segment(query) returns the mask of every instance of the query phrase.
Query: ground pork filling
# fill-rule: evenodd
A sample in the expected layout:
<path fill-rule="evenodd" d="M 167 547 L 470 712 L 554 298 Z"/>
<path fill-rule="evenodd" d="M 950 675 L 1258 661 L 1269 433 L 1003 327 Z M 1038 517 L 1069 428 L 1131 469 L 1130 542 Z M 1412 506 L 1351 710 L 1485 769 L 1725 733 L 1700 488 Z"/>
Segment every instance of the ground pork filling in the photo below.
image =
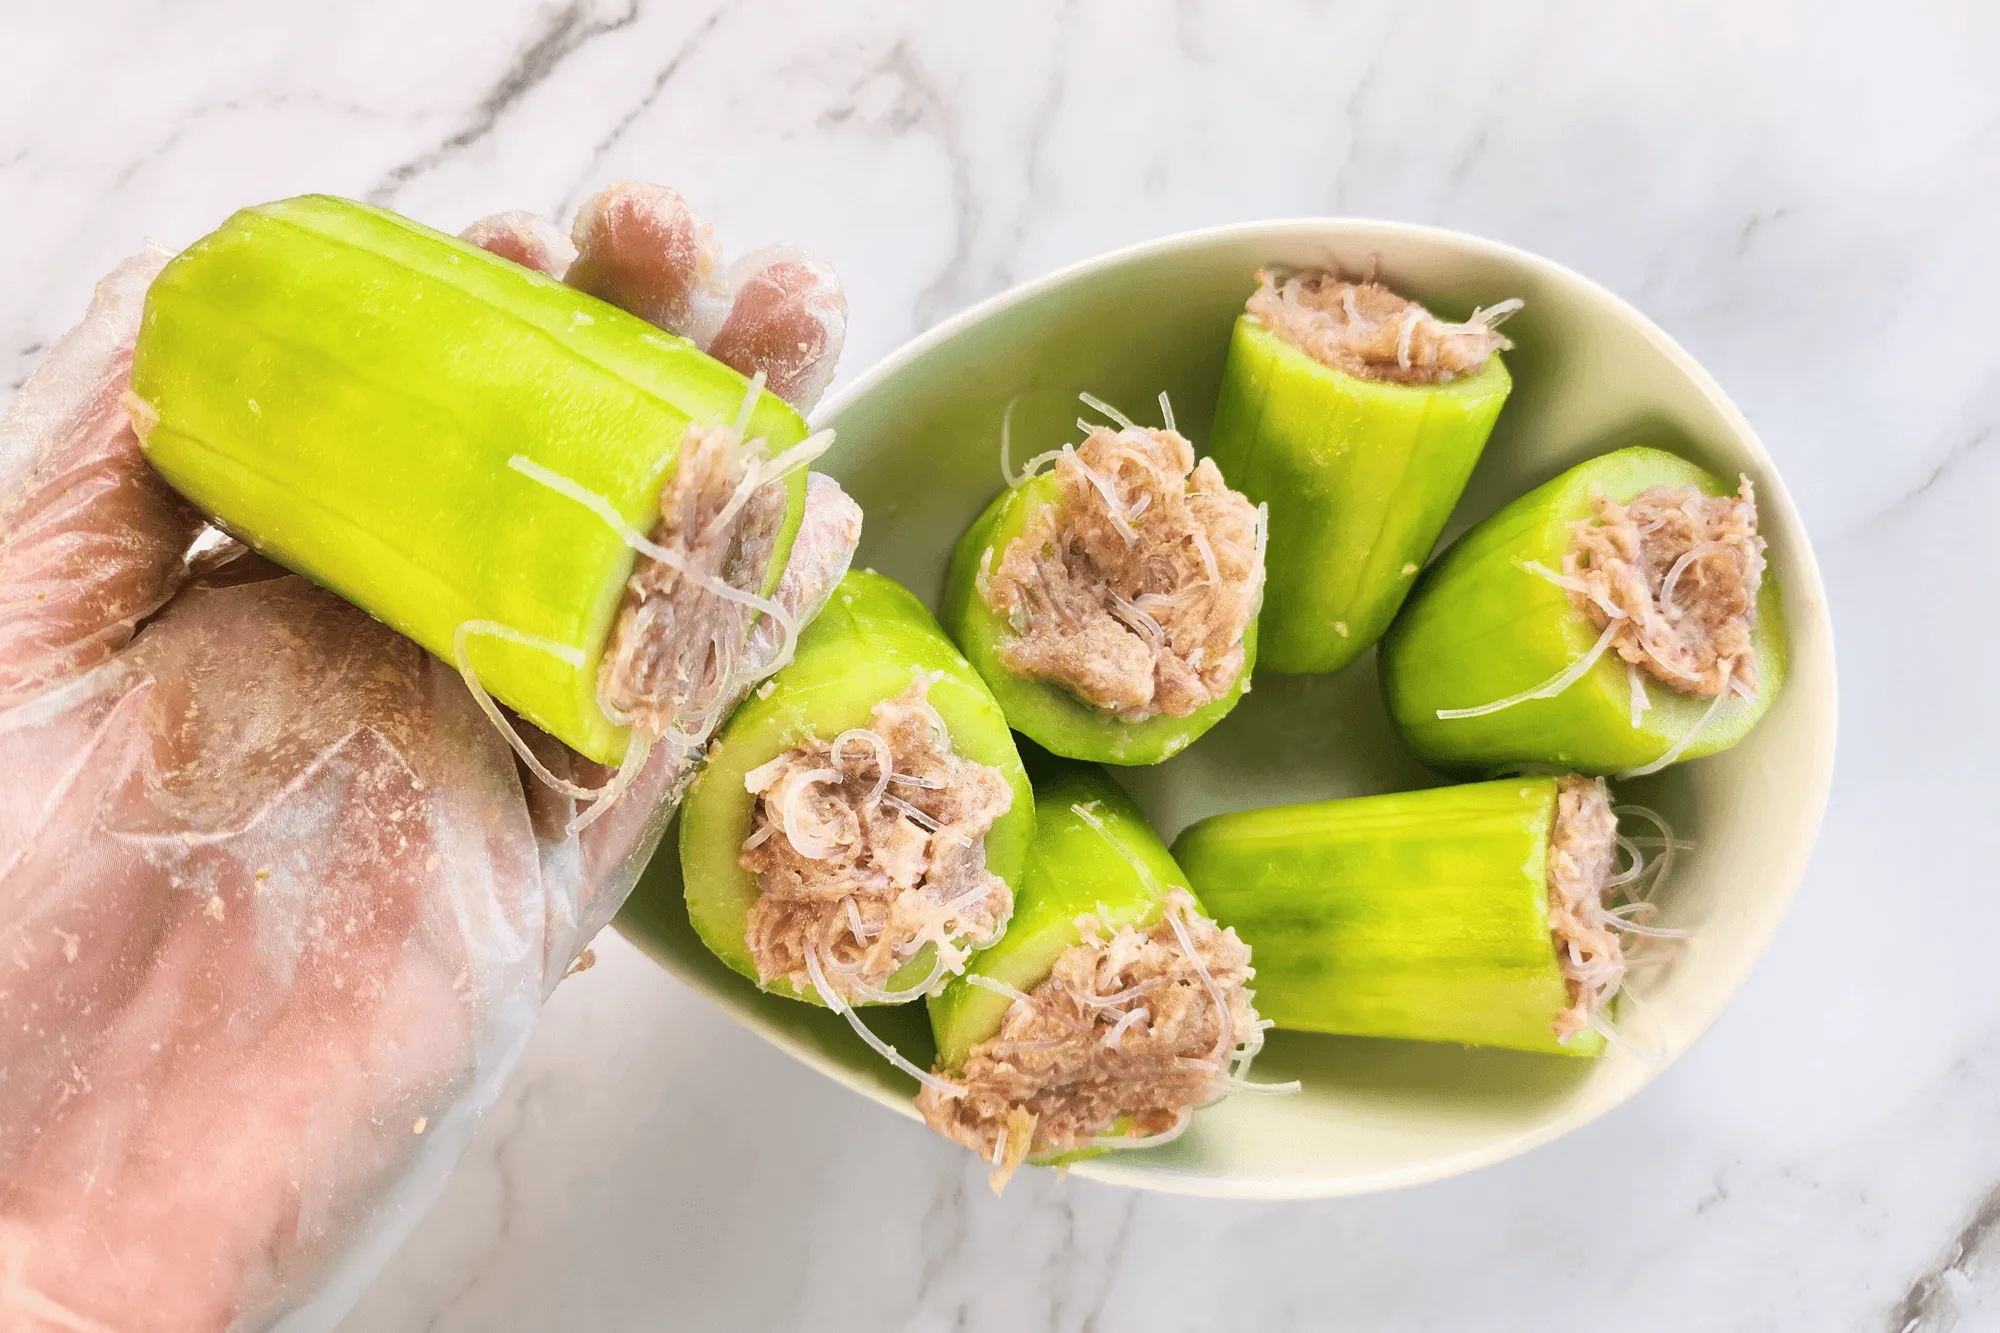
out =
<path fill-rule="evenodd" d="M 1605 904 L 1616 863 L 1618 824 L 1603 781 L 1571 776 L 1559 779 L 1557 812 L 1547 860 L 1547 890 L 1552 934 L 1569 990 L 1569 1003 L 1551 1025 L 1563 1042 L 1592 1025 L 1592 1018 L 1618 990 L 1624 978 L 1626 962 L 1617 931 L 1621 923 Z"/>
<path fill-rule="evenodd" d="M 1200 914 L 1188 892 L 1170 891 L 1161 920 L 1148 929 L 1108 929 L 1094 917 L 1079 918 L 1084 940 L 1060 954 L 1049 977 L 1010 1006 L 996 1035 L 974 1047 L 961 1070 L 949 1075 L 954 1092 L 927 1085 L 916 1098 L 919 1110 L 934 1129 L 978 1152 L 995 1167 L 996 1188 L 1028 1157 L 1064 1153 L 1107 1140 L 1131 1147 L 1164 1140 L 1185 1128 L 1194 1110 L 1228 1093 L 1234 1070 L 1261 1046 L 1263 1029 L 1252 1004 L 1250 951 L 1234 934 Z"/>
<path fill-rule="evenodd" d="M 1062 501 L 1042 507 L 995 564 L 990 549 L 982 560 L 978 591 L 989 608 L 1007 619 L 1012 632 L 1000 649 L 1002 663 L 1018 677 L 1055 682 L 1080 699 L 1129 722 L 1164 714 L 1183 718 L 1230 691 L 1244 668 L 1244 631 L 1260 606 L 1263 589 L 1264 510 L 1229 488 L 1211 460 L 1195 463 L 1192 445 L 1174 429 L 1092 427 L 1083 443 L 1053 455 Z"/>
<path fill-rule="evenodd" d="M 650 540 L 676 555 L 685 568 L 639 553 L 598 676 L 599 701 L 608 716 L 647 735 L 692 747 L 705 741 L 742 685 L 745 643 L 760 611 L 716 592 L 714 580 L 746 594 L 759 594 L 787 508 L 787 491 L 782 481 L 760 481 L 768 463 L 762 441 L 743 442 L 739 430 L 724 424 L 689 426 L 659 502 L 660 517 Z"/>
<path fill-rule="evenodd" d="M 1479 371 L 1492 353 L 1513 346 L 1496 327 L 1523 304 L 1513 299 L 1476 312 L 1462 325 L 1439 320 L 1421 305 L 1370 279 L 1354 283 L 1326 270 L 1281 274 L 1266 269 L 1258 274 L 1259 287 L 1247 301 L 1246 312 L 1277 336 L 1323 364 L 1359 378 L 1409 384 L 1439 384 Z"/>
<path fill-rule="evenodd" d="M 998 769 L 954 755 L 947 727 L 926 698 L 935 675 L 919 675 L 905 693 L 874 706 L 868 727 L 848 730 L 828 741 L 809 740 L 746 775 L 746 788 L 758 798 L 753 829 L 738 863 L 755 874 L 760 892 L 749 913 L 746 942 L 762 983 L 785 979 L 798 989 L 848 1001 L 894 1002 L 926 993 L 946 974 L 962 971 L 971 950 L 994 941 L 1012 910 L 1008 886 L 985 868 L 984 836 L 1012 804 L 1013 791 Z M 884 991 L 883 984 L 928 945 L 937 949 L 929 978 L 900 992 Z"/>
<path fill-rule="evenodd" d="M 1745 476 L 1737 496 L 1708 496 L 1696 488 L 1653 487 L 1623 506 L 1594 492 L 1591 518 L 1576 523 L 1560 580 L 1576 609 L 1588 616 L 1633 671 L 1635 710 L 1643 706 L 1640 670 L 1680 693 L 1718 699 L 1734 684 L 1738 693 L 1753 695 L 1757 685 L 1751 639 L 1755 623 L 1757 591 L 1765 568 L 1765 542 L 1758 534 L 1753 486 Z"/>

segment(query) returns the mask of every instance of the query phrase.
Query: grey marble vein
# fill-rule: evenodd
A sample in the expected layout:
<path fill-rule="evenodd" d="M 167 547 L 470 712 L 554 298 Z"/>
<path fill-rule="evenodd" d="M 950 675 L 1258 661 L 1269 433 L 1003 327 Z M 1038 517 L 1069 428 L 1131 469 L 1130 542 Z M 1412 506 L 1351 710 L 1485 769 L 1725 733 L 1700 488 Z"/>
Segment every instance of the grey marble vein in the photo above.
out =
<path fill-rule="evenodd" d="M 1046 83 L 1029 119 L 1025 137 L 1022 193 L 1004 252 L 996 257 L 994 288 L 1002 288 L 1024 276 L 1017 272 L 1021 247 L 1028 231 L 1037 221 L 1040 210 L 1045 206 L 1046 158 L 1051 136 L 1060 122 L 1071 78 L 1068 54 L 1078 9 L 1076 0 L 1065 0 L 1056 16 L 1054 37 Z M 1184 24 L 1187 16 L 1177 10 L 1177 16 Z"/>
<path fill-rule="evenodd" d="M 1355 164 L 1358 148 L 1368 143 L 1366 111 L 1381 79 L 1393 76 L 1388 64 L 1404 14 L 1400 9 L 1391 8 L 1382 11 L 1382 28 L 1368 40 L 1373 51 L 1349 82 L 1339 114 L 1328 119 L 1330 127 L 1344 135 L 1341 160 L 1332 168 L 1330 186 L 1326 195 L 1325 212 L 1331 215 L 1344 215 L 1354 211 L 1350 199 L 1350 170 Z"/>
<path fill-rule="evenodd" d="M 947 94 L 905 42 L 898 42 L 867 76 L 891 81 L 898 91 L 880 124 L 892 136 L 918 131 L 933 137 L 949 162 L 951 189 L 951 250 L 942 267 L 918 293 L 913 312 L 915 328 L 921 329 L 965 304 L 974 291 L 970 267 L 979 221 L 970 164 L 960 138 L 957 113 Z"/>
<path fill-rule="evenodd" d="M 586 163 L 551 214 L 558 218 L 566 216 L 588 192 L 603 184 L 598 178 L 603 163 L 634 126 L 654 105 L 688 60 L 694 56 L 705 40 L 732 10 L 735 5 L 725 5 L 710 13 L 681 43 L 670 58 L 652 77 L 643 96 L 620 116 L 592 150 Z"/>
<path fill-rule="evenodd" d="M 353 99 L 326 97 L 307 90 L 266 90 L 197 103 L 183 111 L 170 129 L 149 145 L 142 147 L 111 179 L 107 194 L 115 195 L 129 187 L 142 172 L 161 166 L 188 137 L 215 118 L 304 106 L 339 112 L 343 115 L 365 119 L 380 119 L 379 110 Z"/>
<path fill-rule="evenodd" d="M 485 1141 L 483 1159 L 498 1187 L 498 1200 L 489 1218 L 494 1232 L 472 1265 L 468 1266 L 451 1294 L 445 1298 L 423 1327 L 423 1333 L 432 1333 L 450 1316 L 457 1301 L 478 1286 L 496 1264 L 504 1259 L 504 1244 L 516 1220 L 520 1194 L 517 1171 L 512 1157 L 530 1124 L 534 1110 L 547 1087 L 551 1076 L 545 1072 L 524 1077 L 510 1092 L 505 1108 L 491 1118 L 482 1137 Z"/>
<path fill-rule="evenodd" d="M 1984 1267 L 2000 1256 L 2000 1183 L 1987 1191 L 1974 1213 L 1949 1246 L 1942 1260 L 1913 1281 L 1900 1303 L 1891 1311 L 1884 1327 L 1891 1333 L 1942 1333 L 1957 1326 L 1957 1306 L 1972 1281 L 1966 1270 Z"/>
<path fill-rule="evenodd" d="M 593 0 L 574 0 L 552 14 L 484 94 L 460 128 L 433 147 L 395 166 L 366 194 L 370 202 L 389 203 L 405 184 L 463 152 L 491 134 L 501 119 L 530 92 L 552 76 L 566 60 L 590 42 L 633 25 L 641 15 L 638 0 L 630 0 L 625 9 L 608 18 L 595 18 Z"/>

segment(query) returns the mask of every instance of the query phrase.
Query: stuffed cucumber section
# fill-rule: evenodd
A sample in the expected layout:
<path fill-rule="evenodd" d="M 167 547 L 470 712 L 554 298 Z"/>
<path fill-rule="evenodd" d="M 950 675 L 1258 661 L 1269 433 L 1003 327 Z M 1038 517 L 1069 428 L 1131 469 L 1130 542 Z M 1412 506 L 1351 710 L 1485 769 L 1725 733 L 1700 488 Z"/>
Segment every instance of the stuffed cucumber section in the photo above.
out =
<path fill-rule="evenodd" d="M 1186 878 L 1140 813 L 1101 768 L 1065 765 L 1037 778 L 1037 836 L 1007 938 L 975 955 L 965 974 L 929 1002 L 939 1064 L 917 1099 L 926 1123 L 992 1162 L 996 1189 L 1025 1160 L 1056 1164 L 1099 1152 L 1157 1146 L 1187 1130 L 1197 1110 L 1237 1088 L 1264 1039 L 1249 987 L 1250 953 L 1236 936 L 1210 920 L 1189 890 Z"/>
<path fill-rule="evenodd" d="M 1058 682 L 1020 675 L 1005 650 L 1018 634 L 1008 619 L 988 602 L 981 579 L 989 585 L 993 567 L 1028 533 L 1038 514 L 1062 503 L 1062 485 L 1046 473 L 1001 492 L 958 541 L 944 584 L 942 620 L 999 702 L 1013 728 L 1056 756 L 1107 765 L 1155 765 L 1180 753 L 1230 713 L 1248 690 L 1258 651 L 1258 622 L 1252 618 L 1242 631 L 1242 666 L 1218 696 L 1181 718 L 1162 712 L 1135 720 L 1089 702 Z"/>
<path fill-rule="evenodd" d="M 150 290 L 133 366 L 131 407 L 150 462 L 182 493 L 252 547 L 341 594 L 446 660 L 460 658 L 493 695 L 588 757 L 614 764 L 624 755 L 629 729 L 599 706 L 599 671 L 636 555 L 631 538 L 653 531 L 690 427 L 731 427 L 746 406 L 747 380 L 686 341 L 547 277 L 376 207 L 310 195 L 243 210 L 171 261 Z M 783 567 L 802 511 L 805 476 L 786 478 L 782 509 L 760 541 L 745 590 L 767 594 Z M 756 394 L 741 430 L 777 453 L 806 437 L 805 422 L 776 396 Z"/>
<path fill-rule="evenodd" d="M 802 633 L 794 660 L 740 705 L 723 728 L 681 809 L 679 850 L 690 919 L 706 945 L 731 967 L 775 993 L 813 1002 L 882 1003 L 917 998 L 964 964 L 965 953 L 1006 930 L 1035 826 L 1035 802 L 1005 717 L 984 684 L 913 594 L 880 574 L 849 572 L 817 619 Z"/>
<path fill-rule="evenodd" d="M 1424 575 L 1382 645 L 1382 698 L 1404 738 L 1421 760 L 1441 772 L 1472 775 L 1533 769 L 1636 774 L 1722 751 L 1743 738 L 1782 692 L 1788 660 L 1782 600 L 1756 531 L 1753 492 L 1747 478 L 1732 485 L 1670 452 L 1635 446 L 1589 460 L 1516 500 L 1463 535 Z"/>
<path fill-rule="evenodd" d="M 1282 1029 L 1447 1042 L 1584 1056 L 1600 1053 L 1604 1038 L 1586 1024 L 1606 996 L 1593 997 L 1589 1012 L 1563 1022 L 1580 998 L 1564 968 L 1551 907 L 1552 848 L 1560 843 L 1563 868 L 1602 886 L 1612 872 L 1609 806 L 1591 783 L 1573 789 L 1574 827 L 1558 827 L 1562 804 L 1558 778 L 1521 778 L 1416 792 L 1243 811 L 1198 821 L 1177 838 L 1173 853 L 1216 918 L 1236 931 L 1256 953 L 1259 1009 Z"/>
<path fill-rule="evenodd" d="M 1005 994 L 970 979 L 978 976 L 1026 992 L 1046 981 L 1059 955 L 1083 941 L 1085 917 L 1112 929 L 1150 927 L 1159 921 L 1168 892 L 1189 889 L 1187 878 L 1128 796 L 1102 772 L 1085 765 L 1062 764 L 1036 784 L 1036 834 L 1006 938 L 974 955 L 965 974 L 928 1002 L 941 1068 L 959 1069 L 973 1047 L 997 1033 L 1011 1001 Z"/>
<path fill-rule="evenodd" d="M 1247 314 L 1235 324 L 1208 453 L 1233 487 L 1271 508 L 1267 590 L 1261 620 L 1263 665 L 1283 673 L 1330 673 L 1355 659 L 1382 636 L 1412 586 L 1470 477 L 1512 385 L 1497 352 L 1471 373 L 1442 383 L 1405 383 L 1365 378 L 1313 357 Z"/>

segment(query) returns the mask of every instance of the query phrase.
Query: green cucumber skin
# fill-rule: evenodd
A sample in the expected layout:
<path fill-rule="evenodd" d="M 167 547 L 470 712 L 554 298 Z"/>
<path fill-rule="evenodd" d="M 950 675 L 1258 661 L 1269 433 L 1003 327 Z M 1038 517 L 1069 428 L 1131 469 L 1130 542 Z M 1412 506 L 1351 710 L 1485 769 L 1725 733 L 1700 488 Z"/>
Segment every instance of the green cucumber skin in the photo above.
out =
<path fill-rule="evenodd" d="M 638 531 L 652 529 L 660 490 L 689 421 L 733 421 L 748 381 L 685 341 L 560 283 L 381 209 L 318 195 L 244 209 L 169 263 L 149 291 L 133 367 L 133 391 L 160 415 L 146 439 L 147 458 L 180 492 L 253 547 L 347 598 L 449 662 L 460 622 L 488 619 L 577 649 L 584 659 L 573 667 L 543 652 L 475 635 L 467 651 L 486 689 L 545 730 L 598 762 L 617 763 L 628 738 L 596 705 L 596 670 L 635 556 L 598 516 L 507 466 L 518 453 L 600 494 Z M 759 400 L 749 429 L 779 451 L 806 436 L 805 422 L 768 392 Z M 805 478 L 798 473 L 766 585 L 776 584 L 802 516 Z"/>
<path fill-rule="evenodd" d="M 1271 507 L 1261 654 L 1265 669 L 1291 674 L 1334 672 L 1367 651 L 1390 625 L 1468 482 L 1512 386 L 1509 373 L 1496 353 L 1477 374 L 1443 385 L 1402 385 L 1360 379 L 1322 364 L 1244 315 L 1235 324 L 1208 452 L 1232 487 Z"/>
<path fill-rule="evenodd" d="M 907 690 L 916 670 L 943 672 L 927 697 L 945 721 L 956 754 L 1000 770 L 1013 790 L 1013 803 L 984 839 L 987 868 L 1019 896 L 1035 825 L 1035 797 L 1002 712 L 971 665 L 954 649 L 920 601 L 900 585 L 869 570 L 846 575 L 822 613 L 802 634 L 794 660 L 774 676 L 769 694 L 754 693 L 738 707 L 720 733 L 681 808 L 679 853 L 690 921 L 709 948 L 731 968 L 755 981 L 757 974 L 746 945 L 747 915 L 759 892 L 754 875 L 737 863 L 743 843 L 753 831 L 756 801 L 743 787 L 745 775 L 812 735 L 828 740 L 847 729 L 867 726 L 872 707 Z M 931 954 L 926 950 L 899 971 L 885 988 L 914 986 L 929 972 Z M 780 980 L 764 988 L 773 993 L 821 1005 L 818 994 Z"/>
<path fill-rule="evenodd" d="M 1549 1026 L 1569 997 L 1549 929 L 1545 868 L 1556 808 L 1555 778 L 1518 778 L 1471 785 L 1247 811 L 1202 819 L 1181 834 L 1172 850 L 1218 923 L 1233 928 L 1253 952 L 1259 1012 L 1285 1029 L 1490 1046 L 1577 1056 L 1598 1055 L 1604 1039 L 1590 1030 L 1560 1044 Z"/>
<path fill-rule="evenodd" d="M 989 549 L 995 565 L 1040 506 L 1059 502 L 1058 482 L 1046 473 L 999 494 L 954 548 L 942 598 L 941 621 L 986 681 L 1014 728 L 1056 755 L 1079 761 L 1128 766 L 1151 766 L 1173 756 L 1222 720 L 1248 690 L 1259 651 L 1259 621 L 1253 618 L 1244 634 L 1244 667 L 1230 691 L 1183 719 L 1164 715 L 1129 723 L 1083 702 L 1056 683 L 1016 678 L 1000 659 L 1000 649 L 1010 632 L 1006 620 L 992 611 L 978 591 L 977 578 L 982 558 Z"/>
<path fill-rule="evenodd" d="M 1037 782 L 1035 836 L 1006 936 L 973 956 L 966 974 L 988 976 L 1026 992 L 1047 979 L 1060 953 L 1083 939 L 1076 918 L 1093 914 L 1114 928 L 1148 926 L 1157 921 L 1168 889 L 1190 887 L 1186 876 L 1134 804 L 1107 774 L 1094 766 L 1066 765 Z M 927 1002 L 942 1068 L 959 1069 L 973 1047 L 997 1033 L 1011 1000 L 960 977 Z M 1104 826 L 1102 832 L 1074 811 L 1076 805 L 1088 807 Z"/>
<path fill-rule="evenodd" d="M 1441 720 L 1436 711 L 1475 706 L 1532 689 L 1587 653 L 1601 631 L 1569 604 L 1567 592 L 1521 566 L 1532 561 L 1559 572 L 1574 521 L 1588 517 L 1591 487 L 1622 503 L 1653 485 L 1698 486 L 1710 494 L 1733 493 L 1736 488 L 1673 454 L 1635 446 L 1589 460 L 1516 500 L 1467 532 L 1424 575 L 1381 646 L 1381 696 L 1406 742 L 1421 761 L 1441 773 L 1476 776 L 1540 767 L 1609 775 L 1651 763 L 1698 723 L 1711 700 L 1679 693 L 1646 676 L 1650 708 L 1636 729 L 1630 722 L 1630 688 L 1624 661 L 1611 651 L 1563 693 L 1476 718 Z M 1682 756 L 1682 762 L 1723 751 L 1744 737 L 1782 691 L 1788 661 L 1782 603 L 1774 573 L 1767 566 L 1753 638 L 1759 682 L 1756 698 L 1731 700 Z"/>

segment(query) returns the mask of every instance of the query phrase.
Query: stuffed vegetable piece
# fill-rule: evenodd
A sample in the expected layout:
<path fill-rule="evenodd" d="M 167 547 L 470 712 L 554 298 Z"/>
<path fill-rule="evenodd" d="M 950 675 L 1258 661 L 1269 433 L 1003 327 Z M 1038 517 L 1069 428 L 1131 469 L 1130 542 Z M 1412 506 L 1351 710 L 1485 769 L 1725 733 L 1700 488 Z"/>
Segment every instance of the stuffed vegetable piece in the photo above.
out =
<path fill-rule="evenodd" d="M 1511 779 L 1415 792 L 1259 809 L 1209 817 L 1187 828 L 1173 849 L 1205 904 L 1257 954 L 1259 1006 L 1282 1029 L 1460 1043 L 1586 1056 L 1602 1052 L 1612 1000 L 1624 982 L 1631 940 L 1678 933 L 1651 924 L 1651 900 L 1676 845 L 1671 838 L 1624 837 L 1603 781 L 1571 777 Z M 1622 870 L 1616 853 L 1622 844 L 1630 855 Z M 1658 818 L 1629 807 L 1652 825 Z"/>
<path fill-rule="evenodd" d="M 731 715 L 681 810 L 680 857 L 690 919 L 703 940 L 724 962 L 770 991 L 850 1013 L 853 1005 L 908 1001 L 928 992 L 1007 927 L 1034 826 L 1034 801 L 1010 732 L 990 694 L 912 594 L 879 574 L 852 571 L 802 638 L 795 659 Z"/>
<path fill-rule="evenodd" d="M 1380 676 L 1386 707 L 1417 757 L 1442 772 L 1482 774 L 1539 767 L 1636 776 L 1726 749 L 1744 737 L 1779 695 L 1786 671 L 1786 641 L 1778 587 L 1766 559 L 1751 481 L 1743 477 L 1736 488 L 1671 453 L 1636 446 L 1589 460 L 1513 502 L 1463 535 L 1423 578 L 1383 645 Z"/>
<path fill-rule="evenodd" d="M 1263 595 L 1264 511 L 1233 490 L 1176 429 L 1163 394 L 1164 428 L 1144 428 L 1086 394 L 1083 401 L 1114 420 L 1110 427 L 1079 421 L 1085 440 L 1035 457 L 960 539 L 947 576 L 941 619 L 992 689 L 1013 727 L 1061 757 L 1125 765 L 1150 765 L 1172 756 L 1217 723 L 1247 691 L 1257 652 L 1257 614 Z"/>
<path fill-rule="evenodd" d="M 975 954 L 965 974 L 929 1001 L 939 1063 L 917 1098 L 926 1123 L 993 1162 L 996 1190 L 1023 1161 L 1163 1144 L 1186 1130 L 1195 1111 L 1241 1087 L 1266 1028 L 1253 1005 L 1251 949 L 1205 914 L 1171 855 L 1124 793 L 1098 768 L 1064 765 L 1037 781 L 1037 835 L 1007 937 Z M 1249 1085 L 1269 1090 L 1295 1090 L 1295 1085 Z"/>
<path fill-rule="evenodd" d="M 1208 453 L 1232 486 L 1271 508 L 1267 591 L 1260 626 L 1260 655 L 1265 668 L 1287 673 L 1331 672 L 1357 658 L 1387 629 L 1468 481 L 1512 385 L 1498 352 L 1512 345 L 1495 328 L 1522 303 L 1513 299 L 1476 312 L 1462 325 L 1444 321 L 1376 281 L 1351 282 L 1324 271 L 1279 275 L 1265 270 L 1233 332 Z"/>
<path fill-rule="evenodd" d="M 802 519 L 806 464 L 822 445 L 790 406 L 687 341 L 519 263 L 367 205 L 312 195 L 243 210 L 169 263 L 149 291 L 128 401 L 149 462 L 182 494 L 251 546 L 334 590 L 461 669 L 467 680 L 589 758 L 634 772 L 652 741 L 697 747 L 743 686 L 744 646 L 760 623 L 795 633 L 797 619 L 769 600 Z M 539 761 L 517 736 L 516 749 L 540 773 Z"/>

